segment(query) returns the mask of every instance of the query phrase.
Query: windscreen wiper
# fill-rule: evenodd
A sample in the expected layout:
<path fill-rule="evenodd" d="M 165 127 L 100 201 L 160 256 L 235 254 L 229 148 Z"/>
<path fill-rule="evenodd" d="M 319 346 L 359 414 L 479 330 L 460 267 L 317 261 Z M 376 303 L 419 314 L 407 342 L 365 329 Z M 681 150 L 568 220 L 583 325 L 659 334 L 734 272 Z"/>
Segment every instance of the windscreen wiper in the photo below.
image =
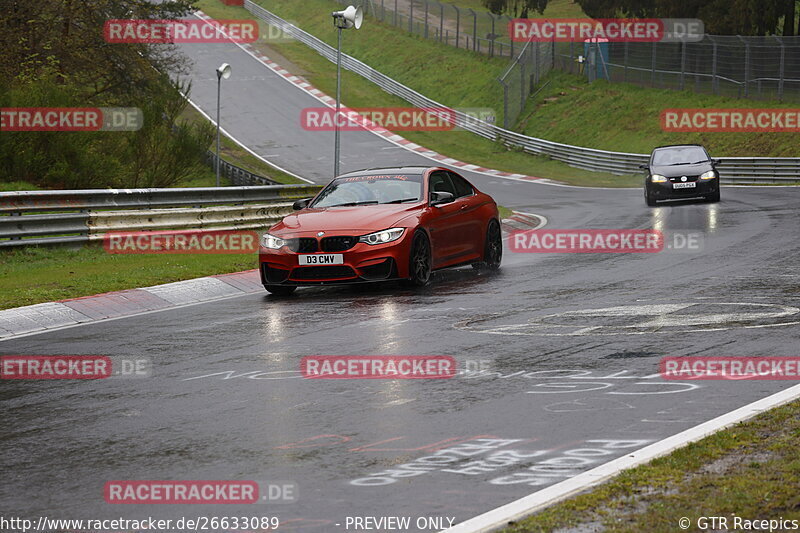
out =
<path fill-rule="evenodd" d="M 373 204 L 377 204 L 380 203 L 376 200 L 369 200 L 371 201 L 351 202 L 345 203 L 332 205 L 326 207 L 352 206 L 365 205 Z"/>
<path fill-rule="evenodd" d="M 418 198 L 414 197 L 415 198 L 409 198 L 393 200 L 388 202 L 383 202 L 383 204 L 397 204 L 412 201 L 418 201 Z"/>

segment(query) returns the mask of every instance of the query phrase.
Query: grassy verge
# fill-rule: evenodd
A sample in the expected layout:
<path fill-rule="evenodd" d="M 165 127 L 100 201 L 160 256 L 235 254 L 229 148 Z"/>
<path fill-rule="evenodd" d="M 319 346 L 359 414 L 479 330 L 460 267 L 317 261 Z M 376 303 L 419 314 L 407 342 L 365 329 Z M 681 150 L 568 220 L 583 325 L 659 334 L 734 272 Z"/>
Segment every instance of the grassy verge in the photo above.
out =
<path fill-rule="evenodd" d="M 171 254 L 135 255 L 107 254 L 101 246 L 87 246 L 79 249 L 53 248 L 35 248 L 0 252 L 0 309 L 4 309 L 63 299 L 190 279 L 210 275 L 258 268 L 256 254 L 198 254 L 176 255 Z"/>
<path fill-rule="evenodd" d="M 528 14 L 528 18 L 584 18 L 586 16 L 578 3 L 573 0 L 550 0 L 542 15 L 532 9 Z M 487 10 L 483 4 L 482 0 L 455 0 L 449 3 L 451 3 L 460 7 L 470 8 L 478 12 L 486 12 Z"/>
<path fill-rule="evenodd" d="M 496 79 L 505 67 L 507 61 L 499 59 L 490 60 L 471 53 L 408 35 L 405 31 L 382 25 L 370 19 L 370 32 L 347 32 L 344 47 L 346 53 L 354 55 L 424 94 L 435 96 L 441 103 L 455 107 L 494 107 L 503 100 Z M 446 132 L 402 132 L 403 136 L 412 141 L 453 158 L 486 167 L 552 179 L 575 185 L 625 187 L 640 185 L 640 178 L 579 170 L 545 157 L 537 157 L 510 149 L 463 131 Z M 304 77 L 315 86 L 328 94 L 335 94 L 336 66 L 300 42 L 266 44 L 260 40 L 256 46 L 293 73 Z M 325 0 L 310 0 L 300 3 L 269 0 L 261 3 L 287 20 L 303 21 L 298 25 L 331 43 L 336 36 L 328 13 L 341 5 Z M 350 107 L 404 107 L 408 103 L 384 92 L 367 80 L 345 70 L 343 74 L 343 102 Z M 218 0 L 200 0 L 197 5 L 210 16 L 221 19 L 252 18 L 246 10 L 220 4 Z M 358 36 L 371 35 L 365 43 L 357 43 Z M 416 76 L 421 68 L 425 76 Z M 498 121 L 502 121 L 501 113 L 497 113 Z M 394 56 L 391 62 L 383 59 Z"/>
<path fill-rule="evenodd" d="M 638 532 L 680 532 L 679 521 L 683 516 L 691 519 L 690 531 L 699 531 L 697 519 L 704 516 L 719 516 L 728 518 L 728 528 L 720 529 L 708 526 L 713 530 L 733 530 L 733 515 L 749 520 L 760 519 L 800 519 L 800 448 L 796 445 L 800 432 L 800 402 L 795 402 L 763 413 L 751 420 L 715 434 L 650 463 L 625 472 L 609 482 L 581 495 L 569 499 L 503 530 L 507 533 L 540 532 L 567 529 L 574 531 Z"/>
<path fill-rule="evenodd" d="M 0 182 L 0 192 L 14 191 L 31 190 L 41 190 L 40 187 L 32 183 L 25 181 L 11 181 L 9 182 Z"/>
<path fill-rule="evenodd" d="M 590 84 L 582 77 L 561 72 L 553 72 L 548 77 L 550 83 L 529 101 L 521 116 L 518 129 L 526 134 L 554 141 L 607 150 L 649 153 L 654 146 L 683 143 L 701 143 L 715 156 L 797 156 L 797 144 L 796 133 L 725 133 L 715 132 L 693 133 L 665 132 L 661 130 L 660 113 L 666 108 L 787 108 L 792 106 L 787 103 L 728 98 L 688 91 L 653 89 L 626 83 L 611 83 L 601 80 Z"/>

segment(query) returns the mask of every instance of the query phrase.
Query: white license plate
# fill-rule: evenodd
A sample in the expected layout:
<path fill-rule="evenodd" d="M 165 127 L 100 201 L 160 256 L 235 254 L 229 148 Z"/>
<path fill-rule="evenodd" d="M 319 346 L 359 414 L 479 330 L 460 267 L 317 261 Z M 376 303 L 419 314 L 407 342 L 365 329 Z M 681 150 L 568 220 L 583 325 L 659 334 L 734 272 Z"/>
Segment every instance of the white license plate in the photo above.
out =
<path fill-rule="evenodd" d="M 690 188 L 695 188 L 697 183 L 693 182 L 687 182 L 685 183 L 673 183 L 673 188 L 675 189 Z"/>
<path fill-rule="evenodd" d="M 298 260 L 300 266 L 315 265 L 341 265 L 344 263 L 343 254 L 313 254 L 309 255 L 299 255 Z"/>

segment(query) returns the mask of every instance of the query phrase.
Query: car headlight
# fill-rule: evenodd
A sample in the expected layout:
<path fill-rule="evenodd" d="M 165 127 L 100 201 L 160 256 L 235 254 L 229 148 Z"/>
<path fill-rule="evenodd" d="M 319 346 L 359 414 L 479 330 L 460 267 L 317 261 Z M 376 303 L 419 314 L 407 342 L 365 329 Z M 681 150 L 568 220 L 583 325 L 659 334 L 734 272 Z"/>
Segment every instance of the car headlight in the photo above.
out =
<path fill-rule="evenodd" d="M 667 178 L 665 176 L 656 174 L 652 174 L 650 177 L 651 182 L 656 183 L 666 182 Z"/>
<path fill-rule="evenodd" d="M 287 241 L 273 235 L 266 233 L 262 238 L 262 246 L 269 249 L 279 249 L 287 244 Z"/>
<path fill-rule="evenodd" d="M 405 230 L 404 228 L 392 228 L 361 236 L 358 241 L 364 243 L 371 245 L 383 244 L 397 240 L 402 236 Z"/>
<path fill-rule="evenodd" d="M 699 179 L 704 180 L 712 179 L 716 177 L 715 171 L 711 170 L 700 175 Z"/>

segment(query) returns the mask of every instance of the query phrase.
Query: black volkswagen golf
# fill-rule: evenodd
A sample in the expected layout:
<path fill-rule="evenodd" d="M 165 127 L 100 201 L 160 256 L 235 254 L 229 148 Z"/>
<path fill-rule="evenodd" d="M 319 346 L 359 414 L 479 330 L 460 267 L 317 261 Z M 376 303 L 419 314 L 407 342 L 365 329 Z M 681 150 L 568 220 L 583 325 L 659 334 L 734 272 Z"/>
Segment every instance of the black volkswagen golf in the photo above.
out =
<path fill-rule="evenodd" d="M 657 147 L 652 151 L 649 164 L 639 167 L 646 171 L 644 190 L 645 201 L 648 206 L 655 206 L 658 200 L 693 198 L 701 197 L 710 202 L 720 201 L 719 174 L 716 168 L 722 161 L 711 159 L 704 146 L 693 144 Z"/>

